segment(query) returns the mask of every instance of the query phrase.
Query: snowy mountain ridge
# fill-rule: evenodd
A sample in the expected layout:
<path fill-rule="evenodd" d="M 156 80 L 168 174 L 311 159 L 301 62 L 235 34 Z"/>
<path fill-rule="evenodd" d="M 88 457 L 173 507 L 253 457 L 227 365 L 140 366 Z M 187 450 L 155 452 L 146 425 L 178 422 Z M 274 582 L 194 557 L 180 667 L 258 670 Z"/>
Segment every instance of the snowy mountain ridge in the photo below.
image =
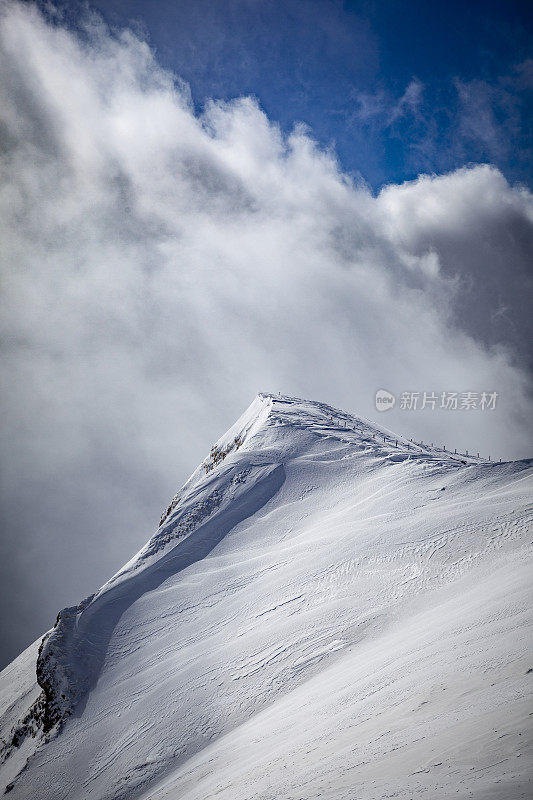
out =
<path fill-rule="evenodd" d="M 413 443 L 371 423 L 320 403 L 262 393 L 217 443 L 172 501 L 150 541 L 94 595 L 59 614 L 55 627 L 0 675 L 0 734 L 4 740 L 2 778 L 14 797 L 124 798 L 205 797 L 249 798 L 270 795 L 317 797 L 321 785 L 331 798 L 348 797 L 356 784 L 366 797 L 388 796 L 386 781 L 381 788 L 371 765 L 379 757 L 371 736 L 362 762 L 361 730 L 353 731 L 355 783 L 330 775 L 330 767 L 351 742 L 349 724 L 340 737 L 333 729 L 344 716 L 334 699 L 349 691 L 343 702 L 360 719 L 371 695 L 386 695 L 392 685 L 410 699 L 415 686 L 401 688 L 401 673 L 369 692 L 368 679 L 383 667 L 383 641 L 395 646 L 407 664 L 419 652 L 412 621 L 448 603 L 453 610 L 448 636 L 464 660 L 486 670 L 499 663 L 502 683 L 518 680 L 517 663 L 526 687 L 527 638 L 509 638 L 513 627 L 499 629 L 494 644 L 472 649 L 472 630 L 488 625 L 494 638 L 494 619 L 512 619 L 529 631 L 525 600 L 531 574 L 530 509 L 531 461 L 496 464 Z M 307 705 L 311 709 L 296 727 L 290 772 L 300 776 L 292 788 L 284 782 L 285 769 L 274 769 L 263 753 L 283 736 L 282 718 L 298 716 Z M 425 739 L 453 741 L 449 728 L 426 718 L 426 734 L 418 740 L 413 729 L 404 746 L 416 761 Z M 229 773 L 224 755 L 248 731 L 257 746 Z M 483 699 L 491 717 L 521 719 L 517 702 Z M 500 587 L 488 604 L 490 620 L 486 622 L 480 596 L 497 574 Z M 322 708 L 316 680 L 331 681 L 330 710 Z M 427 644 L 450 684 L 440 639 Z M 309 724 L 320 708 L 324 726 L 314 739 Z M 526 780 L 521 768 L 504 782 L 506 791 Z M 393 712 L 387 736 L 398 736 L 398 721 Z M 466 798 L 472 776 L 459 768 Z M 245 762 L 256 777 L 258 791 L 250 789 Z M 358 675 L 359 694 L 350 695 L 351 674 Z M 406 799 L 414 789 L 410 775 L 404 779 Z M 418 682 L 434 692 L 426 670 Z M 315 753 L 312 770 L 304 752 Z M 433 778 L 431 767 L 415 774 Z M 510 659 L 502 668 L 504 644 Z M 482 782 L 494 775 L 483 768 Z M 502 618 L 509 596 L 515 599 Z M 489 720 L 483 713 L 483 737 Z M 377 724 L 372 712 L 366 723 Z"/>

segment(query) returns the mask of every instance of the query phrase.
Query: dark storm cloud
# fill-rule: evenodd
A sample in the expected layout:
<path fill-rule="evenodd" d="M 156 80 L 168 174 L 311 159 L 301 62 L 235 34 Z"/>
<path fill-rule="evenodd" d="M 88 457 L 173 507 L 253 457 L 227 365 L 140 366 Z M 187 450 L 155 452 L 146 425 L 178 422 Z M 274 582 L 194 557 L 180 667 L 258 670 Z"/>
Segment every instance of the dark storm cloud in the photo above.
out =
<path fill-rule="evenodd" d="M 57 609 L 94 590 L 150 536 L 163 506 L 215 440 L 259 390 L 277 390 L 324 400 L 372 417 L 375 389 L 498 390 L 502 400 L 494 414 L 390 413 L 386 424 L 403 432 L 508 457 L 527 455 L 528 377 L 511 352 L 491 337 L 487 318 L 504 319 L 523 290 L 523 243 L 531 230 L 533 207 L 528 191 L 510 186 L 497 169 L 481 166 L 385 189 L 377 197 L 342 173 L 333 155 L 318 148 L 303 127 L 286 138 L 251 98 L 209 104 L 200 116 L 195 115 L 187 88 L 158 67 L 147 45 L 129 32 L 112 34 L 93 18 L 81 41 L 59 25 L 52 25 L 32 7 L 9 2 L 1 7 L 1 126 L 4 149 L 1 165 L 0 216 L 4 305 L 2 314 L 4 574 L 8 626 L 6 653 L 10 655 L 52 623 Z M 417 112 L 419 87 L 413 86 L 398 106 L 397 115 Z M 462 287 L 480 304 L 470 316 Z M 503 294 L 482 291 L 486 278 Z"/>

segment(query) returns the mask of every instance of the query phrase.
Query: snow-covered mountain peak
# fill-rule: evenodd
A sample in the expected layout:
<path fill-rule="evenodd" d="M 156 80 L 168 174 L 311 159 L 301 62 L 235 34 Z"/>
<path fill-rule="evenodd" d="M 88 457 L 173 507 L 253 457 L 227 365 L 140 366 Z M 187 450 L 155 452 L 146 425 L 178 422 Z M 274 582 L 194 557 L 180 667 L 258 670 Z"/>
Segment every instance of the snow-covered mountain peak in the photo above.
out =
<path fill-rule="evenodd" d="M 299 449 L 305 450 L 313 439 L 328 440 L 343 445 L 359 446 L 366 454 L 370 453 L 379 458 L 388 458 L 398 462 L 405 458 L 429 461 L 445 461 L 457 464 L 470 464 L 483 463 L 484 459 L 470 455 L 462 454 L 434 445 L 409 439 L 361 416 L 348 413 L 325 403 L 273 393 L 260 392 L 241 416 L 214 444 L 210 453 L 192 475 L 174 501 L 204 479 L 205 475 L 221 468 L 227 457 L 231 456 L 229 463 L 235 463 L 235 459 L 244 461 L 251 459 L 253 453 L 256 459 L 279 461 L 296 456 Z M 170 509 L 161 517 L 163 523 Z"/>
<path fill-rule="evenodd" d="M 409 440 L 366 420 L 322 403 L 262 392 L 214 446 L 171 502 L 149 542 L 94 595 L 59 613 L 55 627 L 3 672 L 0 681 L 0 729 L 3 740 L 2 777 L 16 798 L 91 800 L 143 798 L 250 800 L 265 796 L 314 798 L 326 792 L 334 800 L 351 797 L 378 798 L 404 787 L 403 800 L 415 796 L 469 796 L 472 788 L 482 793 L 494 777 L 493 764 L 515 756 L 511 736 L 526 730 L 523 699 L 528 665 L 525 638 L 510 635 L 505 624 L 523 631 L 532 552 L 530 527 L 531 462 L 489 463 Z M 480 742 L 474 764 L 462 764 L 464 746 Z M 438 765 L 445 771 L 446 780 L 433 776 Z M 514 797 L 504 782 L 502 798 Z M 457 793 L 459 775 L 467 789 Z"/>

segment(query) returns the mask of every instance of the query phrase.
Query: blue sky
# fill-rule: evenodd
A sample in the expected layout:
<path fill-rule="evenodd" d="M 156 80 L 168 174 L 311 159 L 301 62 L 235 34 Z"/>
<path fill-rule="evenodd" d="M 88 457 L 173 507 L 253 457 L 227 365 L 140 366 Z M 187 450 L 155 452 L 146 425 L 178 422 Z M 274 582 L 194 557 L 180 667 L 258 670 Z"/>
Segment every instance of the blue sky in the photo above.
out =
<path fill-rule="evenodd" d="M 194 0 L 157 0 L 98 0 L 92 3 L 113 26 L 132 26 L 150 42 L 161 65 L 172 70 L 188 82 L 198 109 L 211 97 L 228 99 L 245 94 L 254 95 L 271 120 L 278 121 L 285 131 L 302 121 L 322 144 L 334 146 L 344 169 L 362 176 L 373 188 L 415 177 L 421 172 L 441 173 L 471 162 L 489 162 L 498 166 L 510 181 L 531 184 L 531 92 L 533 85 L 531 18 L 527 2 L 425 2 L 421 0 L 349 2 L 334 0 Z M 75 7 L 69 4 L 71 19 L 76 19 Z"/>

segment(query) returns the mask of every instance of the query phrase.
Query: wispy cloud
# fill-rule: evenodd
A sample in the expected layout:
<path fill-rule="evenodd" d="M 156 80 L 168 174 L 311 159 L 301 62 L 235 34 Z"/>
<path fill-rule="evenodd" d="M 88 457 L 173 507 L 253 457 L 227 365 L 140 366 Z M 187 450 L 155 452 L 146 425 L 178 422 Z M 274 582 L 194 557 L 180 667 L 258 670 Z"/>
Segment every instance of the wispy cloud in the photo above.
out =
<path fill-rule="evenodd" d="M 533 62 L 529 60 L 515 66 L 512 72 L 501 76 L 493 83 L 483 80 L 462 81 L 456 78 L 454 83 L 459 101 L 456 132 L 459 146 L 486 159 L 497 160 L 507 157 L 518 141 L 527 141 L 527 122 L 528 110 L 524 101 L 527 93 L 533 88 L 532 66 Z M 527 147 L 524 151 L 514 154 L 522 161 L 528 160 L 532 152 Z"/>
<path fill-rule="evenodd" d="M 532 197 L 526 190 L 511 188 L 497 169 L 481 166 L 385 189 L 378 197 L 343 174 L 332 153 L 322 151 L 302 128 L 285 137 L 251 98 L 210 103 L 200 117 L 194 114 L 187 87 L 159 67 L 147 45 L 130 32 L 111 33 L 93 18 L 81 41 L 30 5 L 7 2 L 1 9 L 1 149 L 0 226 L 4 291 L 3 332 L 4 508 L 8 528 L 7 587 L 17 580 L 28 621 L 44 628 L 54 609 L 91 590 L 147 537 L 160 509 L 219 434 L 259 389 L 277 390 L 323 399 L 371 416 L 374 389 L 495 389 L 502 394 L 501 408 L 491 416 L 424 415 L 408 423 L 404 415 L 388 417 L 390 427 L 507 456 L 527 455 L 528 378 L 510 352 L 476 336 L 460 300 L 465 282 L 472 278 L 474 295 L 487 273 L 513 283 L 522 266 L 505 271 L 505 263 L 518 257 L 517 239 L 531 231 Z M 419 110 L 423 88 L 414 80 L 386 113 L 390 125 Z M 479 293 L 482 313 L 490 316 L 492 298 Z M 42 617 L 31 616 L 35 596 L 42 602 Z"/>
<path fill-rule="evenodd" d="M 394 97 L 390 92 L 382 89 L 372 93 L 356 90 L 352 93 L 357 106 L 354 115 L 358 120 L 368 123 L 383 129 L 389 128 L 398 120 L 407 117 L 418 117 L 423 98 L 423 84 L 416 78 L 412 78 L 400 97 Z"/>
<path fill-rule="evenodd" d="M 527 174 L 531 153 L 527 128 L 529 110 L 528 99 L 533 83 L 532 60 L 526 60 L 492 81 L 477 79 L 466 80 L 455 77 L 437 86 L 425 86 L 415 77 L 409 82 L 402 94 L 394 95 L 391 90 L 379 87 L 373 92 L 353 90 L 354 107 L 349 112 L 352 129 L 374 137 L 376 145 L 386 150 L 387 141 L 394 139 L 400 144 L 402 168 L 414 170 L 449 170 L 459 163 L 472 162 L 513 163 Z"/>

